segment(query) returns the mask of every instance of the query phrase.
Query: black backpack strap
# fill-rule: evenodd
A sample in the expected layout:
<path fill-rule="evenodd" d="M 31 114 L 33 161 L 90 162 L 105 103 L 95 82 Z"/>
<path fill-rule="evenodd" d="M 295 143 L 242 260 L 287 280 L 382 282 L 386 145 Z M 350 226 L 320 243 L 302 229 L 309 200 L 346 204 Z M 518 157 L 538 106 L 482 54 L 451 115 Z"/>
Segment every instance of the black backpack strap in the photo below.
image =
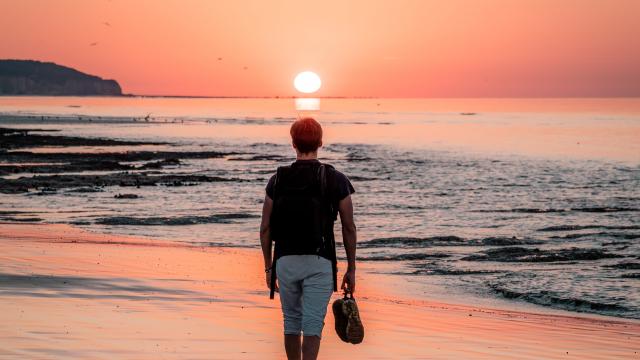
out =
<path fill-rule="evenodd" d="M 320 188 L 320 194 L 327 207 L 327 210 L 331 210 L 331 199 L 328 198 L 328 191 L 326 171 L 326 165 L 321 163 L 318 168 L 318 177 Z M 324 215 L 322 218 L 322 229 L 326 231 L 326 218 Z"/>
<path fill-rule="evenodd" d="M 318 172 L 319 172 L 320 190 L 321 196 L 327 204 L 328 208 L 327 210 L 332 217 L 334 212 L 332 199 L 329 198 L 328 188 L 327 181 L 327 169 L 334 169 L 331 165 L 320 164 Z M 337 256 L 336 251 L 335 240 L 333 236 L 330 236 L 331 242 L 330 246 L 332 250 L 331 251 L 331 258 L 333 278 L 333 292 L 337 291 Z M 323 216 L 323 222 L 322 229 L 326 229 L 327 227 L 325 222 L 326 218 Z"/>
<path fill-rule="evenodd" d="M 280 177 L 281 167 L 278 167 L 274 176 L 273 191 L 273 199 L 271 200 L 275 200 L 277 193 L 277 188 L 279 177 Z"/>
<path fill-rule="evenodd" d="M 272 264 L 271 268 L 270 285 L 270 299 L 274 299 L 275 293 L 275 287 L 277 275 L 276 272 L 276 265 L 278 257 L 279 257 L 277 243 L 276 245 L 272 238 L 272 243 L 274 243 L 273 249 Z M 277 189 L 278 181 L 281 171 L 282 167 L 278 167 L 274 178 L 273 193 L 273 202 L 277 197 Z"/>
<path fill-rule="evenodd" d="M 325 164 L 320 164 L 318 171 L 318 173 L 320 184 L 320 191 L 321 195 L 325 200 L 326 198 L 327 190 L 326 169 L 326 168 Z"/>
<path fill-rule="evenodd" d="M 328 197 L 331 195 L 329 189 L 335 186 L 335 169 L 332 165 L 328 164 L 322 164 L 324 174 L 321 175 L 321 191 L 325 191 L 321 195 L 327 200 L 327 205 L 334 221 L 338 220 L 337 219 L 337 208 L 336 208 L 332 198 Z"/>
<path fill-rule="evenodd" d="M 274 253 L 274 259 L 272 262 L 271 272 L 270 283 L 270 299 L 274 299 L 275 294 L 276 274 L 276 265 L 277 259 Z"/>

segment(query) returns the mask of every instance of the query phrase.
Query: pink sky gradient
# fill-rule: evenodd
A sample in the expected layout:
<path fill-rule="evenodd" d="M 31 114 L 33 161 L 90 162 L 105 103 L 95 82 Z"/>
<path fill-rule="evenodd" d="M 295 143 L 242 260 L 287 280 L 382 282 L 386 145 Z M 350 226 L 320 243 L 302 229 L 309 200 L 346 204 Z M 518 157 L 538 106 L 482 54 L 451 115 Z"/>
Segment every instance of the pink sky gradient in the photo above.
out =
<path fill-rule="evenodd" d="M 441 97 L 605 97 L 640 96 L 640 0 L 549 0 L 355 1 L 162 1 L 88 0 L 16 1 L 0 0 L 0 58 L 33 59 L 51 61 L 104 77 L 118 80 L 126 93 L 163 95 L 240 96 L 296 96 L 292 81 L 296 73 L 305 70 L 317 71 L 324 81 L 318 96 Z"/>

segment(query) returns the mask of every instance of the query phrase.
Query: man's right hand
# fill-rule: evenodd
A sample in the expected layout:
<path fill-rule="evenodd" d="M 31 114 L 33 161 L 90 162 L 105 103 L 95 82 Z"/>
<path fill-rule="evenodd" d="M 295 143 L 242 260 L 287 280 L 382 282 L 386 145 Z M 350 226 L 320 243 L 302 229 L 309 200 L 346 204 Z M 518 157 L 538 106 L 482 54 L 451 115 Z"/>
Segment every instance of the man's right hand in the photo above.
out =
<path fill-rule="evenodd" d="M 357 230 L 353 218 L 353 206 L 350 195 L 339 201 L 339 211 L 342 227 L 342 236 L 348 263 L 347 270 L 344 276 L 341 288 L 344 289 L 346 288 L 353 293 L 355 290 L 355 279 L 356 257 Z"/>
<path fill-rule="evenodd" d="M 271 271 L 273 271 L 274 270 L 270 270 L 265 273 L 266 275 L 266 284 L 268 289 L 271 290 Z M 275 288 L 275 292 L 278 292 L 279 290 L 277 283 L 277 281 L 276 280 Z"/>
<path fill-rule="evenodd" d="M 355 278 L 355 270 L 348 270 L 344 275 L 341 287 L 342 290 L 348 289 L 351 293 L 355 293 L 355 283 L 356 285 Z"/>

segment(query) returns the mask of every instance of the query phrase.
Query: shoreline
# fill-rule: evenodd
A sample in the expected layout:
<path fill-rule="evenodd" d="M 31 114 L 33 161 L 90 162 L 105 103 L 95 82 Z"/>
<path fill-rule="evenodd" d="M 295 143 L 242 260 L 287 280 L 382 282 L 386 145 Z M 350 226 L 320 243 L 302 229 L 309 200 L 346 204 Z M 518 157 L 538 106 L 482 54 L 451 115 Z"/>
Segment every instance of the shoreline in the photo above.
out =
<path fill-rule="evenodd" d="M 31 357 L 90 358 L 120 357 L 153 358 L 161 355 L 171 358 L 282 358 L 279 302 L 269 301 L 261 269 L 259 250 L 249 249 L 187 246 L 173 242 L 88 232 L 66 225 L 2 223 L 0 227 L 0 302 L 5 310 L 0 327 L 0 355 L 15 358 Z M 427 357 L 440 359 L 557 358 L 595 359 L 600 358 L 637 358 L 640 348 L 640 321 L 580 314 L 562 315 L 495 309 L 488 307 L 445 303 L 428 299 L 417 300 L 400 289 L 385 285 L 398 279 L 375 272 L 376 264 L 362 263 L 359 267 L 357 297 L 366 329 L 365 342 L 357 347 L 341 343 L 334 332 L 332 314 L 327 315 L 320 358 L 340 358 L 347 356 L 354 359 Z"/>

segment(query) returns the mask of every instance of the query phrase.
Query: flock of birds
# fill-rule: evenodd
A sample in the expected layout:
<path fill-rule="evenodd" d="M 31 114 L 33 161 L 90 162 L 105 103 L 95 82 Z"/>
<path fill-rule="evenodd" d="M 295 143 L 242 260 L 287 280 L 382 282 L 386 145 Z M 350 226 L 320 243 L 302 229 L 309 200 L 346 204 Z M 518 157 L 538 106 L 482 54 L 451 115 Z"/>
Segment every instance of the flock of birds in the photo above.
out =
<path fill-rule="evenodd" d="M 103 25 L 107 27 L 112 27 L 112 26 L 109 22 L 105 21 L 106 22 L 102 22 L 102 26 Z M 89 44 L 90 47 L 94 47 L 98 45 L 100 43 L 98 42 L 93 42 Z M 243 66 L 243 70 L 247 70 L 249 69 L 248 66 Z M 218 57 L 217 60 L 219 61 L 223 61 L 223 59 L 222 57 Z"/>

